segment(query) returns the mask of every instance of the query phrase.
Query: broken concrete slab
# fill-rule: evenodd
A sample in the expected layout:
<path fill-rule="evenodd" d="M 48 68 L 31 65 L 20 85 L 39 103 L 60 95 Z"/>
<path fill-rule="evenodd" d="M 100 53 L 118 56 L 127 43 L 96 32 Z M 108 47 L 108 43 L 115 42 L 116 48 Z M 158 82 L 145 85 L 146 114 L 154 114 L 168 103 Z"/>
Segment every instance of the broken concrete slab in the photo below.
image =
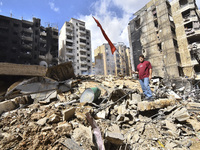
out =
<path fill-rule="evenodd" d="M 48 123 L 58 123 L 60 120 L 60 116 L 56 115 L 57 114 L 52 114 L 49 118 Z"/>
<path fill-rule="evenodd" d="M 0 75 L 9 75 L 26 76 L 45 76 L 47 69 L 45 67 L 37 65 L 29 65 L 21 64 L 5 63 L 0 63 Z"/>
<path fill-rule="evenodd" d="M 75 77 L 74 70 L 72 64 L 72 62 L 65 62 L 67 63 L 63 63 L 56 66 L 49 67 L 46 73 L 46 76 L 55 80 L 60 81 L 68 80 L 69 79 Z"/>
<path fill-rule="evenodd" d="M 112 124 L 108 129 L 105 134 L 106 139 L 110 142 L 114 144 L 119 145 L 123 144 L 124 138 L 124 137 L 121 133 L 119 126 L 115 124 Z"/>
<path fill-rule="evenodd" d="M 0 115 L 4 112 L 10 111 L 15 109 L 19 107 L 19 103 L 17 103 L 15 99 L 10 99 L 12 100 L 8 100 L 6 101 L 0 102 Z"/>
<path fill-rule="evenodd" d="M 67 138 L 59 142 L 61 143 L 65 146 L 70 150 L 84 150 L 83 147 L 79 146 L 74 140 Z"/>
<path fill-rule="evenodd" d="M 174 118 L 181 122 L 184 121 L 185 121 L 190 118 L 190 116 L 186 108 L 180 108 L 176 109 L 173 115 Z"/>
<path fill-rule="evenodd" d="M 67 121 L 75 115 L 75 112 L 76 108 L 69 108 L 71 109 L 64 110 L 63 113 L 63 121 Z"/>
<path fill-rule="evenodd" d="M 173 99 L 158 99 L 160 100 L 151 101 L 153 102 L 143 101 L 138 103 L 138 108 L 136 108 L 140 111 L 147 111 L 157 109 L 164 108 L 171 105 L 173 105 L 177 102 Z"/>
<path fill-rule="evenodd" d="M 105 119 L 106 117 L 106 112 L 107 111 L 103 110 L 99 112 L 98 112 L 95 117 L 95 119 Z"/>
<path fill-rule="evenodd" d="M 46 117 L 44 118 L 43 118 L 37 121 L 36 124 L 43 126 L 47 121 L 49 119 Z"/>
<path fill-rule="evenodd" d="M 82 145 L 84 146 L 82 147 L 85 147 L 86 150 L 88 145 L 89 147 L 89 145 L 92 146 L 93 144 L 93 137 L 91 127 L 87 127 L 81 124 L 79 124 L 79 127 L 74 130 L 72 137 L 76 142 Z"/>
<path fill-rule="evenodd" d="M 192 125 L 192 126 L 195 131 L 195 132 L 199 132 L 200 130 L 200 123 L 196 118 L 192 117 L 191 119 L 187 119 L 187 122 Z"/>

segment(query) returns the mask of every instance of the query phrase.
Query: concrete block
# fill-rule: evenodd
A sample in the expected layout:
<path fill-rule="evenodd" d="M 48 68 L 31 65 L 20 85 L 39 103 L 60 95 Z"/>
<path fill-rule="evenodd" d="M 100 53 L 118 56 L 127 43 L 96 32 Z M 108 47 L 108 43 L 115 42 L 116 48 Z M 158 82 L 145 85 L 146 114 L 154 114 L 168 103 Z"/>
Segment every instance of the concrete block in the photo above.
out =
<path fill-rule="evenodd" d="M 112 124 L 111 128 L 110 126 L 106 132 L 105 136 L 108 141 L 114 144 L 119 145 L 123 144 L 124 139 L 125 139 L 123 135 L 121 133 L 119 126 L 114 124 L 113 126 Z"/>
<path fill-rule="evenodd" d="M 67 121 L 74 116 L 75 112 L 76 109 L 74 108 L 70 108 L 70 109 L 63 111 L 63 121 Z"/>
<path fill-rule="evenodd" d="M 180 121 L 185 121 L 190 118 L 190 116 L 186 108 L 178 108 L 175 112 L 173 116 L 175 118 L 179 121 L 182 122 Z"/>
<path fill-rule="evenodd" d="M 161 99 L 154 101 L 150 102 L 146 101 L 140 102 L 138 104 L 138 110 L 141 111 L 147 111 L 157 109 L 164 108 L 168 106 L 174 105 L 175 104 L 175 100 L 171 99 L 173 100 L 169 99 Z"/>
<path fill-rule="evenodd" d="M 10 111 L 15 109 L 20 105 L 16 103 L 14 99 L 10 100 L 4 101 L 0 103 L 0 115 L 4 112 Z"/>

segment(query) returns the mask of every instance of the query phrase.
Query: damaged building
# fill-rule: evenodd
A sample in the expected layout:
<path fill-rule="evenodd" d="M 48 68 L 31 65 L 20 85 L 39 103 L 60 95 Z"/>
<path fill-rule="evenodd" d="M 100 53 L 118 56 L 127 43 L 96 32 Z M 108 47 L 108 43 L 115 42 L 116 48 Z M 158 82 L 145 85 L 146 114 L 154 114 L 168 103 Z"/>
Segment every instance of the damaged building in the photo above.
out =
<path fill-rule="evenodd" d="M 192 28 L 191 24 L 192 25 L 198 26 L 199 22 L 199 12 L 195 3 L 193 0 L 190 2 L 186 0 L 174 0 L 170 3 L 166 0 L 152 0 L 141 9 L 134 14 L 135 18 L 129 22 L 128 28 L 129 36 L 129 40 L 131 51 L 131 57 L 132 67 L 134 70 L 139 62 L 138 58 L 140 54 L 144 54 L 147 60 L 151 62 L 154 69 L 153 75 L 159 76 L 167 78 L 174 78 L 184 76 L 194 77 L 194 75 L 198 75 L 199 69 L 197 62 L 194 60 L 193 51 L 191 51 L 191 44 L 195 43 L 195 45 L 198 45 L 198 32 L 196 27 L 196 31 L 188 35 L 187 30 Z M 184 18 L 187 16 L 190 11 L 193 13 L 193 17 L 190 21 L 186 22 Z"/>
<path fill-rule="evenodd" d="M 0 15 L 0 61 L 3 62 L 22 64 L 29 64 L 51 66 L 56 65 L 58 62 L 58 29 L 53 27 L 45 27 L 41 26 L 41 20 L 37 18 L 33 18 L 33 21 L 21 20 Z"/>
<path fill-rule="evenodd" d="M 176 27 L 177 43 L 178 41 L 179 50 L 183 72 L 185 76 L 194 77 L 197 79 L 200 79 L 200 60 L 199 62 L 200 54 L 200 14 L 195 0 L 174 0 L 171 2 L 172 12 L 173 16 Z"/>
<path fill-rule="evenodd" d="M 95 62 L 95 71 L 96 75 L 123 75 L 130 76 L 131 74 L 130 49 L 123 44 L 125 43 L 119 42 L 118 44 L 114 44 L 117 50 L 114 54 L 112 54 L 110 48 L 109 44 L 104 44 L 96 48 L 94 52 Z"/>
<path fill-rule="evenodd" d="M 91 45 L 91 34 L 89 29 L 88 31 L 85 27 L 85 22 L 72 18 L 69 22 L 65 22 L 60 31 L 59 38 L 59 55 L 60 63 L 71 61 L 73 64 L 74 70 L 76 75 L 90 74 L 92 71 L 92 64 Z"/>

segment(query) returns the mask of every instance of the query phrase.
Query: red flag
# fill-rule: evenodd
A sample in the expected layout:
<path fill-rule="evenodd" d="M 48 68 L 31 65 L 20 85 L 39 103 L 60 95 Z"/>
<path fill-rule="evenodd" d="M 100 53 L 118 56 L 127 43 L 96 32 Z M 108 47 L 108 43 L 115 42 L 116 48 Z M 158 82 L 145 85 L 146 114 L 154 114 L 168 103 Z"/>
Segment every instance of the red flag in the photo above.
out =
<path fill-rule="evenodd" d="M 100 27 L 102 33 L 104 37 L 108 42 L 110 46 L 112 54 L 115 52 L 116 48 L 115 47 L 106 34 L 98 20 L 93 17 L 95 21 L 96 22 L 98 27 Z"/>

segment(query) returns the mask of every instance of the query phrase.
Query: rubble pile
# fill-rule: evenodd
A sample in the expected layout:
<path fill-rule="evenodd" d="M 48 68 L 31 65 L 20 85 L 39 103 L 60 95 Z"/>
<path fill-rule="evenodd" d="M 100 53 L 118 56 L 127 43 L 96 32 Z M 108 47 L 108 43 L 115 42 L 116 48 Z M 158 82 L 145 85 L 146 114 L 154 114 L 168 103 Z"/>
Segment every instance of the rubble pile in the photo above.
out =
<path fill-rule="evenodd" d="M 80 76 L 75 79 L 66 80 L 62 82 L 47 78 L 33 78 L 22 82 L 16 86 L 12 86 L 7 92 L 7 98 L 0 103 L 0 149 L 40 149 L 42 150 L 47 149 L 58 150 L 62 149 L 73 150 L 93 150 L 97 149 L 116 150 L 134 150 L 132 149 L 143 150 L 147 149 L 154 150 L 165 149 L 186 150 L 188 149 L 195 150 L 200 147 L 200 105 L 196 99 L 189 98 L 183 99 L 184 92 L 178 92 L 172 88 L 164 88 L 164 84 L 160 82 L 160 79 L 154 79 L 151 86 L 156 98 L 154 101 L 143 101 L 142 91 L 138 81 L 129 77 L 99 76 Z M 30 87 L 34 86 L 34 90 Z"/>

